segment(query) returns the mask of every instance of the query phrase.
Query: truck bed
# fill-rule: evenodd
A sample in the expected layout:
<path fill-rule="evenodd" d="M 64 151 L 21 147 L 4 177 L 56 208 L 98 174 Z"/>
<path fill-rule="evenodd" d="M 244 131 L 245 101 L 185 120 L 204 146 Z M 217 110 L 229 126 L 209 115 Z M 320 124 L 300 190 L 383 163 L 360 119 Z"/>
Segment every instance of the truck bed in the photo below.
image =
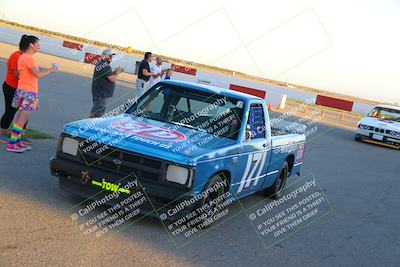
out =
<path fill-rule="evenodd" d="M 305 125 L 297 123 L 297 122 L 286 121 L 282 120 L 284 121 L 275 122 L 271 121 L 271 135 L 274 136 L 278 136 L 292 134 L 304 134 L 306 130 L 307 127 Z"/>

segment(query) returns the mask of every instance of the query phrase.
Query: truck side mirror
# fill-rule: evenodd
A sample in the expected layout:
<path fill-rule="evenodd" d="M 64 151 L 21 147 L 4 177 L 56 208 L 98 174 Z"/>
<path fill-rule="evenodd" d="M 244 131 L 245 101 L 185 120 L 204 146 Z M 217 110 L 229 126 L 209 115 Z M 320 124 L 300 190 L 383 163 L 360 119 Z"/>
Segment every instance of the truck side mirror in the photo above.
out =
<path fill-rule="evenodd" d="M 245 137 L 245 141 L 251 140 L 252 138 L 252 131 L 251 133 L 250 125 L 246 125 Z"/>

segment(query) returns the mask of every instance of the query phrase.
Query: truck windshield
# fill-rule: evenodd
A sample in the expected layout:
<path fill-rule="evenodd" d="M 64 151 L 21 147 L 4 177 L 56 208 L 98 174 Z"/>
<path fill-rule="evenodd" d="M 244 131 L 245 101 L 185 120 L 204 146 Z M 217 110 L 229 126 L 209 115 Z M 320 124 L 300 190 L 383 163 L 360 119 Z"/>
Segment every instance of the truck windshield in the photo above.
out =
<path fill-rule="evenodd" d="M 388 108 L 376 107 L 367 115 L 370 117 L 374 117 L 379 119 L 395 121 L 399 122 L 400 120 L 400 110 L 397 110 Z"/>
<path fill-rule="evenodd" d="M 219 136 L 237 140 L 241 125 L 243 115 L 244 101 L 220 95 L 183 87 L 160 84 L 160 86 L 153 87 L 133 105 L 127 111 L 127 113 L 149 119 L 168 123 L 205 132 Z"/>

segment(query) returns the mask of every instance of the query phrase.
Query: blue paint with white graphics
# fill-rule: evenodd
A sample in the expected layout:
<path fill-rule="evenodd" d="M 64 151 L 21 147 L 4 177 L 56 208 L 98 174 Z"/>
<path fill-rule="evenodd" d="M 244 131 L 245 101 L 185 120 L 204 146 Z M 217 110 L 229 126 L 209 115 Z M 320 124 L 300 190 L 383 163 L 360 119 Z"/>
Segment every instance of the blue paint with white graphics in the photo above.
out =
<path fill-rule="evenodd" d="M 73 160 L 74 149 L 69 147 L 67 142 L 75 143 L 67 138 L 81 140 L 78 149 L 93 158 L 96 153 L 104 157 L 96 159 L 104 164 L 88 164 L 88 172 L 107 169 L 108 177 L 113 173 L 117 174 L 136 159 L 140 159 L 140 165 L 135 167 L 143 177 L 138 176 L 148 188 L 151 196 L 151 188 L 163 189 L 161 193 L 155 193 L 158 197 L 167 196 L 169 192 L 179 187 L 183 188 L 192 196 L 201 194 L 210 179 L 220 174 L 228 179 L 230 191 L 241 197 L 252 194 L 273 186 L 279 177 L 287 161 L 288 167 L 288 176 L 299 173 L 303 161 L 305 138 L 303 134 L 288 133 L 283 135 L 272 136 L 269 114 L 263 99 L 251 95 L 214 87 L 170 80 L 161 82 L 152 87 L 134 104 L 121 115 L 105 118 L 80 120 L 65 125 L 56 159 L 52 159 L 52 171 L 58 175 L 68 173 L 68 168 L 62 169 L 61 164 L 57 165 L 56 161 L 68 162 Z M 106 155 L 99 144 L 120 153 L 119 158 Z M 154 168 L 154 162 L 160 162 L 160 173 Z M 86 152 L 89 143 L 93 146 L 92 151 Z M 112 162 L 108 160 L 121 165 L 114 168 Z M 151 172 L 157 173 L 151 177 Z"/>

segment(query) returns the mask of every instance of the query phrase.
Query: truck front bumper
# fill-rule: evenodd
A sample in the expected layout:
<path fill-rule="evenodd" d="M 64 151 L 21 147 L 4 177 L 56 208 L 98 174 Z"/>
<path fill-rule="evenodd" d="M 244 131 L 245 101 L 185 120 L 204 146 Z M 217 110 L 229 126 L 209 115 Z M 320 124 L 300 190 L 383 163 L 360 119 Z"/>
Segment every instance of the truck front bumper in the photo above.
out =
<path fill-rule="evenodd" d="M 109 171 L 102 170 L 96 167 L 86 166 L 80 162 L 53 156 L 50 161 L 51 174 L 55 176 L 59 177 L 59 185 L 62 190 L 66 191 L 85 198 L 89 200 L 101 199 L 114 192 L 107 191 L 101 188 L 92 185 L 90 181 L 102 181 L 103 178 L 108 182 L 117 184 L 119 182 L 121 187 L 137 179 L 139 184 L 138 188 L 130 188 L 131 194 L 142 191 L 146 197 L 147 202 L 141 206 L 141 212 L 158 217 L 158 214 L 165 213 L 174 208 L 180 202 L 191 199 L 193 197 L 190 193 L 190 188 L 184 188 L 167 184 L 163 184 L 157 181 L 149 181 L 141 179 L 133 173 L 126 176 Z M 173 220 L 181 217 L 193 210 L 197 203 L 184 206 L 180 211 L 173 214 L 168 219 Z M 107 201 L 106 205 L 111 206 L 123 201 L 127 196 L 120 194 L 118 198 Z"/>

